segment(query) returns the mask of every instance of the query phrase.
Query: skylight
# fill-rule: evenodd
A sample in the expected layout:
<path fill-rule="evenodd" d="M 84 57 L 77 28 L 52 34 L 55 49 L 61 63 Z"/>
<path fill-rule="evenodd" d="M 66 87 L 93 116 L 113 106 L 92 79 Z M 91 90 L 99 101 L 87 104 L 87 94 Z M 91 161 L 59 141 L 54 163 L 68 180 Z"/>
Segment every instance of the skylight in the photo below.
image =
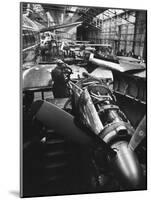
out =
<path fill-rule="evenodd" d="M 99 20 L 104 20 L 110 18 L 111 18 L 125 12 L 124 10 L 120 9 L 109 9 L 107 10 L 102 13 L 98 15 L 97 14 L 97 18 L 101 19 Z"/>

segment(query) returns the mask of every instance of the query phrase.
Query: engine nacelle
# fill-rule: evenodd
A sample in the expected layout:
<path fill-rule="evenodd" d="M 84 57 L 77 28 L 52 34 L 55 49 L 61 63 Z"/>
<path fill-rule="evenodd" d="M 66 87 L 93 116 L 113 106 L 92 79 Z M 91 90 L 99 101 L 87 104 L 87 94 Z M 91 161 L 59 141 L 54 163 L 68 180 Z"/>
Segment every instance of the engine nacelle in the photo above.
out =
<path fill-rule="evenodd" d="M 125 115 L 116 104 L 116 99 L 112 92 L 107 85 L 100 83 L 95 81 L 90 83 L 90 80 L 86 82 L 80 82 L 79 86 L 81 85 L 83 90 L 79 91 L 77 88 L 73 88 L 77 91 L 73 93 L 79 96 L 78 101 L 75 103 L 78 105 L 76 109 L 78 113 L 77 114 L 84 125 L 90 129 L 116 152 L 116 156 L 108 158 L 110 167 L 111 165 L 121 183 L 126 186 L 127 189 L 139 189 L 142 184 L 143 179 L 142 170 L 140 164 L 134 151 L 131 150 L 128 146 L 130 139 L 134 132 L 134 130 L 129 121 Z"/>

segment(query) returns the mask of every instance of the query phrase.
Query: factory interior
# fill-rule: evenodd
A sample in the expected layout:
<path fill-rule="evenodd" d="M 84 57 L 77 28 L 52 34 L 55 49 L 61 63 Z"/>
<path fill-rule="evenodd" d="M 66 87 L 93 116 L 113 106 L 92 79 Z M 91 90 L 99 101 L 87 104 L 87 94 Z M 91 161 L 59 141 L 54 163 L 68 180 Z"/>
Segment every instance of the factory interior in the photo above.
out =
<path fill-rule="evenodd" d="M 147 43 L 147 11 L 130 9 L 62 5 L 31 3 L 21 3 L 20 6 L 21 17 L 20 22 L 20 38 L 21 48 L 20 52 L 21 62 L 21 89 L 22 128 L 21 139 L 21 197 L 27 197 L 95 193 L 140 190 L 147 190 L 147 153 L 146 112 L 147 102 L 146 95 Z"/>

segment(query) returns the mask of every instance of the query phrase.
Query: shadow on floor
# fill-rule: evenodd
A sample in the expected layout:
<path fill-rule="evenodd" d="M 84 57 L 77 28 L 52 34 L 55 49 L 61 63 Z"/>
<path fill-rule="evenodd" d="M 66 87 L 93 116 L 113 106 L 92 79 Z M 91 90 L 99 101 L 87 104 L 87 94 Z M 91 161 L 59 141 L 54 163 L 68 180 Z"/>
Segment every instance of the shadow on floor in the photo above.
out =
<path fill-rule="evenodd" d="M 19 191 L 9 191 L 9 193 L 16 197 L 20 197 Z"/>

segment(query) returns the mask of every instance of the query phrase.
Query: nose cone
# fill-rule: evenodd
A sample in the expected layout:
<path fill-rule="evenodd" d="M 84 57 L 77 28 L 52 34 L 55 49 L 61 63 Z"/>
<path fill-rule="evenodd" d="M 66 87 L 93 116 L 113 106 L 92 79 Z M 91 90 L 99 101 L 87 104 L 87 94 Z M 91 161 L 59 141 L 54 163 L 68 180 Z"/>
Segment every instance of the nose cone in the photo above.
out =
<path fill-rule="evenodd" d="M 135 152 L 128 148 L 128 143 L 124 141 L 120 141 L 122 142 L 118 142 L 113 145 L 112 146 L 117 153 L 115 157 L 111 160 L 111 167 L 112 165 L 120 182 L 124 184 L 127 189 L 140 189 L 141 185 L 142 187 L 143 179 L 143 175 L 141 167 L 136 156 Z"/>

